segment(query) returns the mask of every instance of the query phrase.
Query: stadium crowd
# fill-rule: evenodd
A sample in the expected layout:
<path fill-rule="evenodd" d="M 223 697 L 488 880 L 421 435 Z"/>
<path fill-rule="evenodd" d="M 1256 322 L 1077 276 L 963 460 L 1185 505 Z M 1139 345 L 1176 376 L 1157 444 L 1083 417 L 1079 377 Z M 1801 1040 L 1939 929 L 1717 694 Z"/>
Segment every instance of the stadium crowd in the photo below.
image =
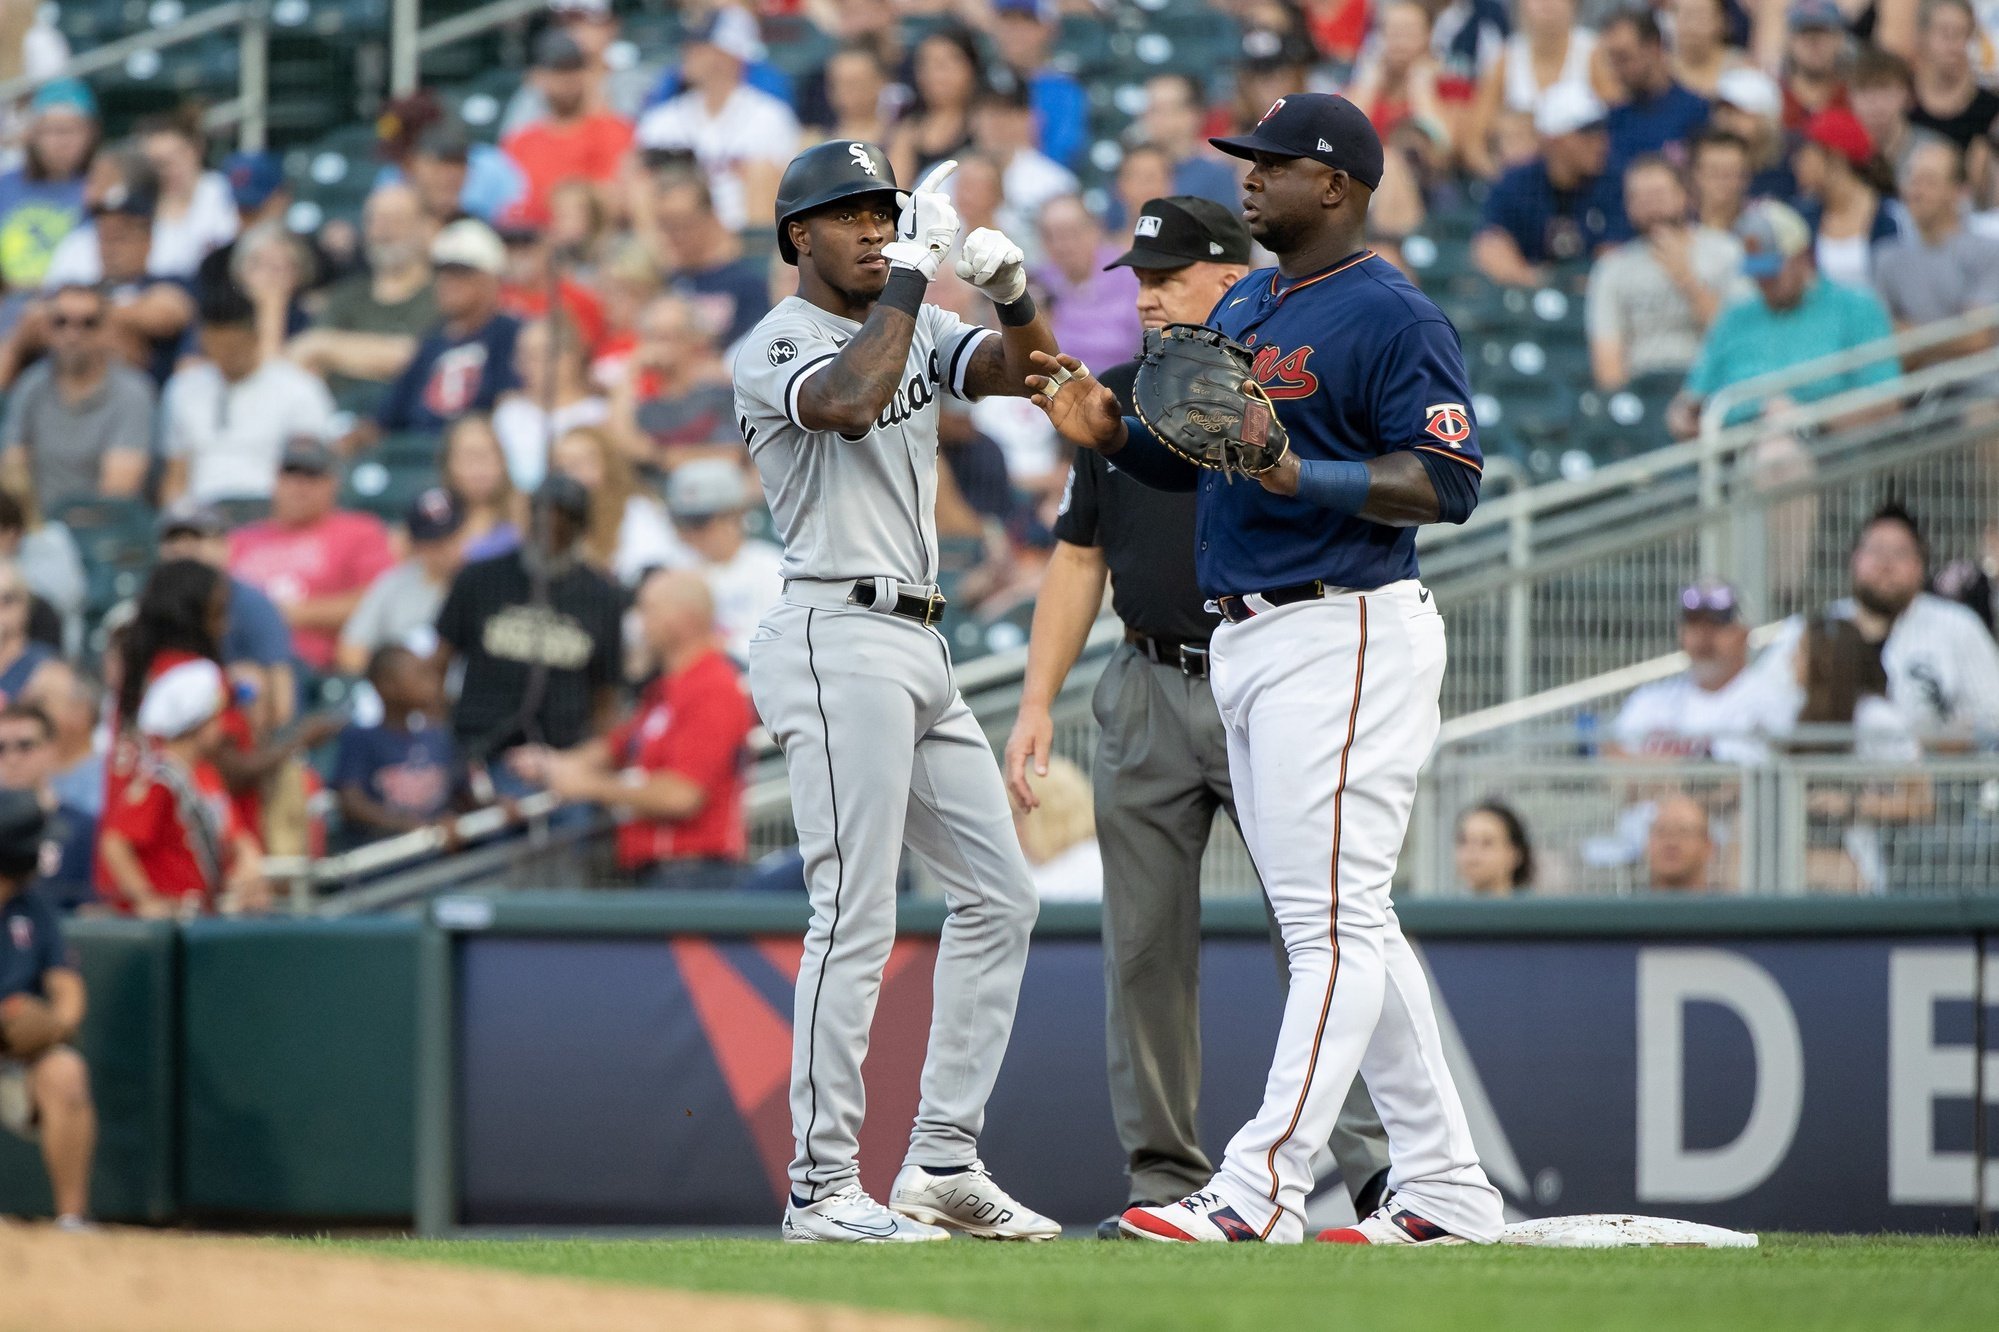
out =
<path fill-rule="evenodd" d="M 638 884 L 727 884 L 741 872 L 745 741 L 756 723 L 736 679 L 752 629 L 782 588 L 755 477 L 733 421 L 729 365 L 735 343 L 790 287 L 770 226 L 778 175 L 799 146 L 831 136 L 883 142 L 903 180 L 948 157 L 965 228 L 996 224 L 1022 244 L 1063 348 L 1098 366 L 1128 360 L 1139 339 L 1139 280 L 1115 258 L 1146 200 L 1181 194 L 1237 205 L 1239 164 L 1205 145 L 1299 90 L 1343 91 L 1371 115 L 1392 152 L 1372 213 L 1375 246 L 1425 281 L 1414 238 L 1433 215 L 1473 216 L 1468 265 L 1490 288 L 1568 288 L 1586 310 L 1587 374 L 1600 391 L 1664 384 L 1673 432 L 1691 434 L 1703 401 L 1746 378 L 1999 301 L 1999 6 L 1988 0 L 1684 0 L 1627 6 L 1580 0 L 1215 0 L 1237 32 L 1236 60 L 1201 77 L 1162 71 L 1135 88 L 1127 127 L 1106 153 L 1060 39 L 1097 14 L 1092 0 L 688 0 L 676 50 L 635 50 L 610 0 L 551 0 L 491 142 L 428 89 L 383 107 L 374 182 L 358 218 L 313 216 L 274 152 L 219 153 L 190 112 L 107 136 L 88 83 L 52 76 L 5 119 L 15 163 L 0 179 L 0 787 L 36 790 L 52 819 L 44 878 L 68 908 L 164 914 L 268 905 L 262 858 L 348 848 L 542 790 L 618 817 L 620 866 Z M 960 646 L 1018 639 L 1050 550 L 1070 460 L 1033 406 L 1009 398 L 945 410 L 937 522 Z M 1808 717 L 1912 734 L 1913 662 L 1948 656 L 1976 725 L 1999 727 L 1999 654 L 1922 589 L 1926 556 L 1913 521 L 1870 523 L 1855 557 L 1860 612 L 1801 629 Z M 1724 742 L 1719 715 L 1754 712 L 1733 596 L 1705 583 L 1687 591 L 1684 643 L 1696 665 L 1673 699 L 1635 697 L 1615 729 L 1619 751 Z M 1467 813 L 1458 834 L 1466 887 L 1508 892 L 1534 880 L 1527 831 L 1503 805 Z M 1660 800 L 1642 835 L 1658 886 L 1708 886 L 1705 823 Z M 1993 345 L 1985 332 L 1733 410 L 1769 413 Z M 1899 605 L 1871 602 L 1861 556 L 1900 530 L 1922 557 Z M 834 54 L 800 78 L 771 60 L 763 23 L 817 27 Z M 1073 817 L 1066 833 L 1024 830 L 1038 865 L 1070 855 L 1090 829 Z M 60 38 L 37 24 L 22 41 L 28 72 L 60 74 Z M 975 322 L 991 310 L 946 269 L 930 297 Z M 1777 478 L 1809 465 L 1778 431 L 1758 462 Z M 1087 786 L 1057 777 L 1061 805 L 1087 803 Z"/>

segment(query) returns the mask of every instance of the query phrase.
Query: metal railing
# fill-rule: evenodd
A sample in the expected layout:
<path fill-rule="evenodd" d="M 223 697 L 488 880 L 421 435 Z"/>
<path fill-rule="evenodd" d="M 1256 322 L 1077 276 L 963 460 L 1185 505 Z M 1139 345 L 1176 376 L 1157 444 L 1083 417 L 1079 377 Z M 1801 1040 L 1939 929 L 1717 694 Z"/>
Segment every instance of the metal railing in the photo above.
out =
<path fill-rule="evenodd" d="M 139 53 L 163 51 L 221 31 L 236 30 L 239 42 L 238 97 L 206 109 L 203 125 L 211 131 L 236 126 L 239 146 L 246 151 L 265 147 L 268 118 L 270 0 L 232 0 L 198 11 L 168 25 L 139 31 L 73 56 L 57 73 L 43 78 L 21 76 L 0 82 L 0 103 L 12 101 L 57 78 L 81 77 L 122 66 Z"/>
<path fill-rule="evenodd" d="M 482 34 L 547 8 L 546 0 L 501 0 L 442 20 L 427 27 L 421 23 L 421 0 L 396 0 L 391 15 L 391 55 L 390 78 L 392 95 L 402 96 L 416 91 L 420 84 L 423 54 Z"/>
<path fill-rule="evenodd" d="M 1425 775 L 1406 865 L 1406 890 L 1422 895 L 1465 894 L 1454 860 L 1454 831 L 1460 814 L 1497 795 L 1522 818 L 1537 866 L 1532 892 L 1565 896 L 1640 896 L 1662 891 L 1701 891 L 1755 895 L 1957 895 L 1999 892 L 1999 757 L 1929 757 L 1916 764 L 1871 763 L 1850 757 L 1776 754 L 1764 763 L 1741 766 L 1705 760 L 1631 760 L 1508 753 L 1439 756 Z M 1691 889 L 1655 887 L 1654 872 L 1684 883 L 1685 858 L 1651 846 L 1651 824 L 1662 800 L 1690 796 L 1703 814 L 1710 850 Z"/>
<path fill-rule="evenodd" d="M 1552 482 L 1483 503 L 1462 528 L 1425 528 L 1419 539 L 1424 570 L 1450 625 L 1452 666 L 1445 683 L 1444 715 L 1456 718 L 1600 675 L 1649 656 L 1674 639 L 1677 588 L 1705 573 L 1730 577 L 1752 617 L 1769 620 L 1818 604 L 1843 590 L 1847 543 L 1862 517 L 1893 492 L 1924 520 L 1933 548 L 1946 554 L 1971 552 L 1988 517 L 1999 512 L 1999 470 L 1980 448 L 1999 437 L 1999 415 L 1973 387 L 1999 372 L 1999 347 L 1877 385 L 1836 394 L 1788 412 L 1781 422 L 1749 422 L 1608 466 L 1587 480 Z M 1903 353 L 1999 326 L 1999 308 L 1935 325 L 1745 384 L 1719 408 L 1878 359 L 1891 347 Z"/>

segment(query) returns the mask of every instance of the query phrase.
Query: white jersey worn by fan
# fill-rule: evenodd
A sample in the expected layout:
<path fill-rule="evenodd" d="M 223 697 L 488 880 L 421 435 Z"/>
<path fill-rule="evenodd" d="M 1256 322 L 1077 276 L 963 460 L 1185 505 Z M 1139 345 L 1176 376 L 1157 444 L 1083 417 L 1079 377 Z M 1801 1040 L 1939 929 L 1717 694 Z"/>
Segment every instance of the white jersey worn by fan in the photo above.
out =
<path fill-rule="evenodd" d="M 1611 738 L 1628 755 L 1653 757 L 1710 757 L 1724 762 L 1759 763 L 1769 759 L 1767 737 L 1781 732 L 1797 707 L 1794 677 L 1785 674 L 1786 662 L 1767 654 L 1750 662 L 1718 690 L 1701 688 L 1688 672 L 1639 687 L 1627 699 L 1611 725 Z"/>
<path fill-rule="evenodd" d="M 794 296 L 780 303 L 743 342 L 732 363 L 738 421 L 783 543 L 784 598 L 764 616 L 748 647 L 748 677 L 759 713 L 783 751 L 812 909 L 796 984 L 790 1104 L 798 1153 L 789 1172 L 797 1205 L 816 1204 L 855 1182 L 864 1100 L 861 1069 L 884 968 L 895 940 L 897 868 L 906 845 L 939 877 L 951 908 L 937 946 L 931 1030 L 906 1164 L 940 1166 L 978 1160 L 978 1133 L 1011 1029 L 1036 903 L 993 751 L 956 687 L 946 643 L 930 622 L 938 564 L 935 519 L 940 398 L 969 396 L 965 380 L 980 344 L 996 334 L 928 304 L 920 307 L 898 389 L 870 429 L 852 437 L 802 423 L 799 395 L 816 375 L 827 373 L 862 326 Z"/>
<path fill-rule="evenodd" d="M 1921 592 L 1897 618 L 1882 648 L 1882 660 L 1888 683 L 1888 696 L 1917 735 L 1999 733 L 1999 645 L 1974 613 L 1956 602 Z M 1795 653 L 1805 625 L 1801 617 L 1792 617 L 1765 656 L 1786 663 L 1790 678 L 1795 680 Z M 1829 604 L 1826 613 L 1839 618 L 1852 618 L 1855 608 L 1851 598 Z"/>

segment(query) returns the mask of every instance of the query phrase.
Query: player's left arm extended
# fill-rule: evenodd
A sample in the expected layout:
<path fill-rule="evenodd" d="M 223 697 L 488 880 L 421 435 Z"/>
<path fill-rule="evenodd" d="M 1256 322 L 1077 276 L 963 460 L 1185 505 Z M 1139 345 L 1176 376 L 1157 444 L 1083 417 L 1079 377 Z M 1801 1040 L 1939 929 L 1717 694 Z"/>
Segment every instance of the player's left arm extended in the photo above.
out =
<path fill-rule="evenodd" d="M 1037 351 L 1053 357 L 1058 349 L 1051 328 L 1027 290 L 1022 249 L 997 230 L 982 227 L 965 238 L 956 267 L 957 274 L 993 301 L 1001 326 L 999 338 L 982 338 L 964 374 L 967 397 L 1030 396 L 1027 378 L 1036 369 L 1031 356 Z"/>

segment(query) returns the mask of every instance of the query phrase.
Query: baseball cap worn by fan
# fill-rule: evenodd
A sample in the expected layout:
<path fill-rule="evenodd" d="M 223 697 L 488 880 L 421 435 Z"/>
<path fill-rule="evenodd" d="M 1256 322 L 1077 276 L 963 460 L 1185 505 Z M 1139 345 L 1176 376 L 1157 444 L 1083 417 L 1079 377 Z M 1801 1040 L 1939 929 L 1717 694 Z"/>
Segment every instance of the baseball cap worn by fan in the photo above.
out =
<path fill-rule="evenodd" d="M 578 482 L 564 473 L 552 473 L 544 481 L 534 497 L 534 507 L 562 514 L 579 524 L 588 523 L 591 501 L 588 491 Z"/>
<path fill-rule="evenodd" d="M 1251 258 L 1252 241 L 1245 224 L 1235 212 L 1211 200 L 1193 196 L 1175 196 L 1149 200 L 1142 207 L 1134 225 L 1133 243 L 1130 249 L 1106 266 L 1105 272 L 1118 267 L 1151 270 L 1176 269 L 1198 262 L 1247 264 Z"/>
<path fill-rule="evenodd" d="M 108 216 L 125 216 L 150 220 L 155 216 L 156 198 L 151 194 L 131 187 L 121 182 L 107 189 L 90 211 L 93 217 Z"/>
<path fill-rule="evenodd" d="M 1534 129 L 1543 138 L 1557 138 L 1568 134 L 1589 132 L 1603 128 L 1608 113 L 1606 107 L 1587 86 L 1577 83 L 1560 83 L 1541 96 L 1534 110 Z"/>
<path fill-rule="evenodd" d="M 1853 111 L 1840 107 L 1828 107 L 1817 112 L 1808 122 L 1803 132 L 1805 139 L 1839 156 L 1857 168 L 1866 166 L 1873 158 L 1874 146 L 1870 135 Z"/>
<path fill-rule="evenodd" d="M 417 495 L 405 517 L 405 526 L 412 543 L 426 543 L 445 539 L 455 534 L 462 526 L 464 517 L 462 508 L 452 491 L 441 486 L 428 488 Z"/>
<path fill-rule="evenodd" d="M 702 519 L 725 513 L 742 511 L 749 506 L 749 492 L 742 469 L 728 459 L 713 458 L 690 461 L 675 469 L 669 477 L 667 488 L 667 507 L 672 518 L 683 521 Z"/>
<path fill-rule="evenodd" d="M 475 219 L 460 219 L 444 227 L 432 242 L 430 257 L 433 265 L 440 269 L 450 267 L 467 268 L 492 276 L 499 276 L 506 269 L 506 248 L 497 234 L 486 224 Z"/>
<path fill-rule="evenodd" d="M 1705 617 L 1722 623 L 1733 622 L 1737 617 L 1739 607 L 1735 590 L 1728 583 L 1715 579 L 1702 579 L 1682 589 L 1680 596 L 1681 618 Z"/>
<path fill-rule="evenodd" d="M 207 537 L 219 535 L 228 530 L 228 525 L 219 511 L 190 497 L 183 497 L 164 508 L 155 524 L 156 540 L 163 542 L 184 535 Z"/>
<path fill-rule="evenodd" d="M 1782 107 L 1781 92 L 1775 81 L 1759 70 L 1748 67 L 1739 67 L 1722 72 L 1717 82 L 1715 101 L 1762 118 L 1775 119 Z"/>
<path fill-rule="evenodd" d="M 535 42 L 532 55 L 532 68 L 554 71 L 575 71 L 585 69 L 589 62 L 581 47 L 570 34 L 558 27 L 545 30 Z"/>
<path fill-rule="evenodd" d="M 1384 156 L 1381 140 L 1365 114 L 1348 99 L 1334 94 L 1302 93 L 1278 99 L 1248 135 L 1210 138 L 1211 145 L 1231 156 L 1248 159 L 1258 153 L 1287 158 L 1308 158 L 1336 170 L 1342 170 L 1371 189 L 1378 187 L 1382 175 Z"/>
<path fill-rule="evenodd" d="M 137 714 L 137 723 L 142 735 L 160 739 L 175 739 L 186 735 L 207 723 L 223 709 L 227 687 L 221 670 L 213 661 L 198 659 L 181 663 L 163 672 L 145 691 Z"/>
<path fill-rule="evenodd" d="M 331 447 L 316 437 L 305 435 L 293 435 L 286 442 L 279 460 L 279 472 L 318 477 L 328 476 L 337 470 L 338 459 Z"/>
<path fill-rule="evenodd" d="M 755 19 L 745 10 L 730 5 L 716 10 L 706 22 L 689 33 L 685 40 L 709 45 L 745 64 L 751 64 L 763 60 L 767 53 Z"/>
<path fill-rule="evenodd" d="M 233 153 L 225 162 L 223 172 L 229 183 L 233 199 L 239 211 L 250 212 L 262 207 L 285 183 L 283 168 L 279 158 L 274 153 L 256 151 Z"/>
<path fill-rule="evenodd" d="M 1847 20 L 1836 0 L 1798 0 L 1790 6 L 1788 13 L 1788 26 L 1792 32 L 1823 29 L 1845 29 Z"/>
<path fill-rule="evenodd" d="M 1777 201 L 1763 200 L 1751 204 L 1738 221 L 1734 232 L 1743 245 L 1742 273 L 1753 279 L 1775 278 L 1788 260 L 1806 252 L 1811 243 L 1810 229 L 1799 214 L 1787 205 Z"/>

